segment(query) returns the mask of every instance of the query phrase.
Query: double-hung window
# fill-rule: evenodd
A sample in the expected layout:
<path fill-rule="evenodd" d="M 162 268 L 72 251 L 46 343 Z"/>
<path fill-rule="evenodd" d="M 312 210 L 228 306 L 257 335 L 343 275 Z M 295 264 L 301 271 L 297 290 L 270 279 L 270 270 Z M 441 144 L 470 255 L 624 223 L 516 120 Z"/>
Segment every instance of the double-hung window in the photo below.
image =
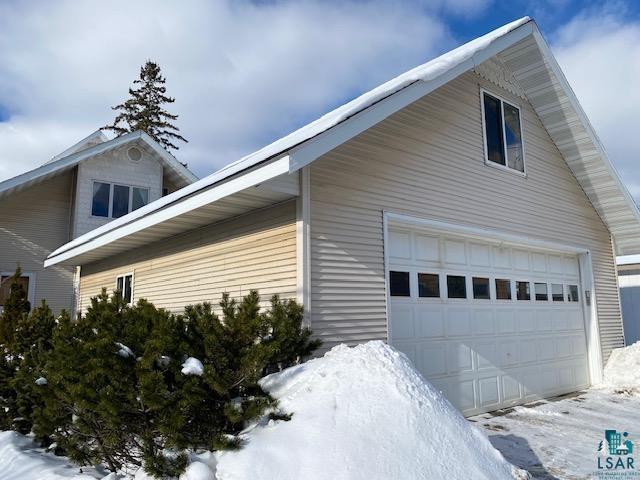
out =
<path fill-rule="evenodd" d="M 116 278 L 116 289 L 127 303 L 131 305 L 133 294 L 132 296 L 133 286 L 133 274 L 124 274 L 126 275 L 121 275 Z"/>
<path fill-rule="evenodd" d="M 489 93 L 482 91 L 483 122 L 484 126 L 485 158 L 487 164 L 501 167 L 521 173 L 525 172 L 523 143 L 522 139 L 521 116 L 519 108 Z"/>
<path fill-rule="evenodd" d="M 147 204 L 149 200 L 149 190 L 144 188 L 122 185 L 97 182 L 93 182 L 92 216 L 112 218 L 118 218 Z"/>

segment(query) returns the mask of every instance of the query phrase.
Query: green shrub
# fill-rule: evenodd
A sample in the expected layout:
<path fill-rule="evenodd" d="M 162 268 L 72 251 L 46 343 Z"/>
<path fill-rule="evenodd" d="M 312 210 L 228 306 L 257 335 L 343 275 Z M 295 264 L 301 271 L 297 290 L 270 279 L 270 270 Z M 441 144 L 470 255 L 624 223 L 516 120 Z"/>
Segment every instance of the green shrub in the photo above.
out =
<path fill-rule="evenodd" d="M 208 303 L 186 307 L 184 315 L 173 315 L 141 299 L 136 306 L 128 306 L 118 294 L 109 296 L 104 292 L 93 300 L 86 313 L 73 321 L 63 314 L 53 328 L 50 343 L 37 349 L 31 339 L 20 348 L 35 348 L 24 368 L 20 370 L 20 408 L 38 436 L 55 442 L 71 459 L 80 464 L 104 463 L 113 471 L 128 465 L 143 465 L 148 473 L 160 477 L 178 475 L 186 465 L 185 449 L 208 449 L 237 448 L 241 445 L 236 436 L 250 422 L 276 403 L 256 382 L 265 374 L 296 364 L 318 347 L 319 342 L 310 340 L 310 331 L 302 326 L 302 309 L 296 302 L 272 297 L 270 311 L 260 312 L 258 292 L 252 292 L 239 303 L 225 296 L 221 302 L 222 318 L 218 317 Z M 40 377 L 46 378 L 46 385 L 37 385 L 34 380 Z M 197 367 L 190 372 L 185 370 L 186 361 Z M 50 321 L 46 310 L 37 313 Z"/>

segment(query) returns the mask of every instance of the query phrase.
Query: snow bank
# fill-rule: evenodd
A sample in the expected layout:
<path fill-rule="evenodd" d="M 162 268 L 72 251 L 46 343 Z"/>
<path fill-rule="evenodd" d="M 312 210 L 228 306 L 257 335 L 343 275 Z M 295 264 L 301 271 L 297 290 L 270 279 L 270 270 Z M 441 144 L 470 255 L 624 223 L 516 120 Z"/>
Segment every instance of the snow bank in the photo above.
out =
<path fill-rule="evenodd" d="M 484 479 L 491 480 L 527 478 L 527 474 L 513 467 L 492 447 L 484 433 L 466 421 L 458 411 L 430 384 L 423 379 L 405 356 L 379 340 L 355 347 L 338 346 L 321 358 L 267 377 L 261 381 L 262 386 L 278 399 L 283 410 L 294 413 L 291 420 L 274 422 L 255 427 L 243 436 L 247 443 L 242 450 L 218 453 L 217 479 L 221 480 L 260 479 L 296 480 L 396 478 L 401 479 Z"/>
<path fill-rule="evenodd" d="M 30 438 L 13 431 L 0 432 L 0 479 L 5 480 L 61 480 L 65 479 L 84 480 L 93 480 L 99 478 L 103 478 L 106 473 L 100 474 L 96 470 L 84 468 L 81 474 L 79 467 L 71 464 L 65 457 L 58 457 L 50 453 L 46 453 L 43 449 L 37 448 Z"/>
<path fill-rule="evenodd" d="M 604 370 L 603 386 L 606 388 L 617 389 L 640 389 L 640 341 L 626 347 L 613 350 Z"/>
<path fill-rule="evenodd" d="M 185 375 L 191 375 L 202 376 L 204 369 L 203 365 L 201 361 L 193 357 L 188 357 L 182 365 L 181 373 Z"/>

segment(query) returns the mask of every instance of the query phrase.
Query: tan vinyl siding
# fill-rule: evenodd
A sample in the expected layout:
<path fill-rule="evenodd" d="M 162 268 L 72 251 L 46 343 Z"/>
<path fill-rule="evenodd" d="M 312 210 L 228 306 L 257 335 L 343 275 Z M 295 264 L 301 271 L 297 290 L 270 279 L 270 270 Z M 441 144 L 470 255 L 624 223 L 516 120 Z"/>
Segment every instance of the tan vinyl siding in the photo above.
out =
<path fill-rule="evenodd" d="M 391 211 L 459 224 L 495 229 L 514 234 L 587 247 L 592 251 L 602 347 L 605 362 L 612 348 L 621 346 L 623 342 L 613 255 L 609 233 L 569 169 L 530 105 L 470 71 L 320 158 L 310 166 L 311 238 L 311 326 L 327 347 L 339 342 L 355 343 L 372 339 L 387 339 L 385 300 L 383 240 L 383 211 Z M 479 85 L 522 107 L 527 178 L 485 165 Z"/>
<path fill-rule="evenodd" d="M 73 305 L 73 268 L 58 266 L 44 269 L 43 262 L 49 253 L 69 241 L 70 212 L 73 186 L 73 171 L 58 175 L 0 200 L 0 271 L 14 271 L 18 263 L 24 272 L 31 272 L 36 274 L 35 289 L 35 301 L 39 304 L 44 298 L 56 314 L 62 309 L 70 310 Z"/>
<path fill-rule="evenodd" d="M 84 310 L 90 303 L 90 298 L 98 294 L 104 286 L 110 292 L 114 289 L 117 275 L 134 272 L 134 300 L 146 298 L 157 306 L 179 313 L 186 305 L 207 301 L 217 304 L 223 292 L 228 292 L 235 297 L 245 295 L 252 289 L 257 289 L 266 303 L 273 294 L 278 294 L 282 297 L 296 297 L 296 251 L 295 202 L 289 202 L 221 223 L 214 224 L 188 232 L 165 241 L 158 242 L 130 252 L 82 267 L 80 285 L 80 308 Z"/>

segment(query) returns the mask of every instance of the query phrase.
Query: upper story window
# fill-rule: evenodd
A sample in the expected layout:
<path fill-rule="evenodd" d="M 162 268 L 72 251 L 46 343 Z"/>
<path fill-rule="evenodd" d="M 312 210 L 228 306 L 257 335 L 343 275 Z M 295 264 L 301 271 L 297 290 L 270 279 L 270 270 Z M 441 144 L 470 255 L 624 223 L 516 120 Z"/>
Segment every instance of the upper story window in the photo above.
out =
<path fill-rule="evenodd" d="M 483 122 L 484 126 L 485 154 L 486 163 L 502 167 L 522 173 L 525 171 L 520 110 L 519 108 L 489 93 L 482 91 Z"/>
<path fill-rule="evenodd" d="M 149 202 L 149 189 L 99 182 L 93 182 L 92 216 L 118 218 L 145 205 Z"/>

